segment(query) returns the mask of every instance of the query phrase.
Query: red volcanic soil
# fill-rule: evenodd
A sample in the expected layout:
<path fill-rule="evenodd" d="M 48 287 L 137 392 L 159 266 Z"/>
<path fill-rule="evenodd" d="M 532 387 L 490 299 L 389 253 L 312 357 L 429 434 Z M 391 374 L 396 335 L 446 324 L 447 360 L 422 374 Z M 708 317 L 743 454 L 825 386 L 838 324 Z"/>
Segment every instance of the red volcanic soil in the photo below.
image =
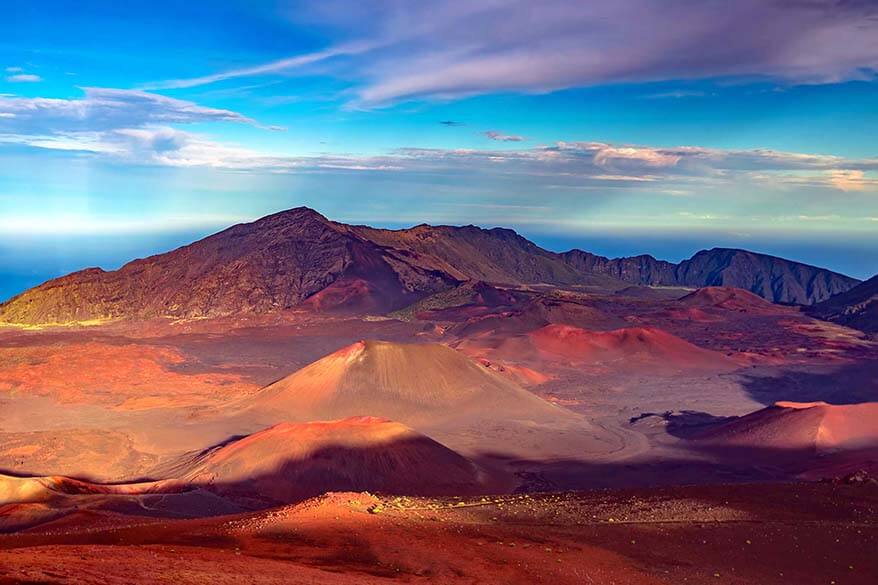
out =
<path fill-rule="evenodd" d="M 695 307 L 712 307 L 741 312 L 758 313 L 768 313 L 785 312 L 784 308 L 774 304 L 755 294 L 745 290 L 731 287 L 704 287 L 684 296 L 678 300 L 679 304 Z"/>
<path fill-rule="evenodd" d="M 532 332 L 528 336 L 530 342 L 542 357 L 553 360 L 562 359 L 581 364 L 609 364 L 616 363 L 621 367 L 651 367 L 661 369 L 733 369 L 737 366 L 734 361 L 719 353 L 700 348 L 680 338 L 659 329 L 651 328 L 627 328 L 603 332 L 592 331 L 564 325 L 550 325 Z"/>
<path fill-rule="evenodd" d="M 685 308 L 674 308 L 667 310 L 668 316 L 675 320 L 682 321 L 690 321 L 698 323 L 703 323 L 718 322 L 723 320 L 721 317 L 707 313 L 705 310 L 697 307 L 687 307 Z"/>
<path fill-rule="evenodd" d="M 752 447 L 823 452 L 843 450 L 878 448 L 878 403 L 868 403 L 845 405 L 831 405 L 824 402 L 801 403 L 791 402 L 778 402 L 774 405 L 726 423 L 706 433 L 700 438 L 721 444 Z"/>
<path fill-rule="evenodd" d="M 303 309 L 321 312 L 366 312 L 379 310 L 382 305 L 379 295 L 374 286 L 365 280 L 358 278 L 343 278 L 305 300 L 301 305 Z"/>
<path fill-rule="evenodd" d="M 543 384 L 551 380 L 552 376 L 543 373 L 528 367 L 520 365 L 508 363 L 495 363 L 485 358 L 478 358 L 478 363 L 487 368 L 505 375 L 519 383 L 526 386 Z"/>
<path fill-rule="evenodd" d="M 377 341 L 363 341 L 342 349 L 267 387 L 249 401 L 248 409 L 282 414 L 295 420 L 323 420 L 365 415 L 379 416 L 413 425 L 470 419 L 553 421 L 566 420 L 574 415 L 538 398 L 508 379 L 471 360 L 459 352 L 441 344 L 408 344 Z"/>
<path fill-rule="evenodd" d="M 177 463 L 183 473 L 177 477 L 189 484 L 204 487 L 223 496 L 262 499 L 282 503 L 295 502 L 332 490 L 365 490 L 414 495 L 480 493 L 491 487 L 498 489 L 500 484 L 489 482 L 487 475 L 473 463 L 437 442 L 399 423 L 372 417 L 357 417 L 338 421 L 295 424 L 282 423 Z"/>
<path fill-rule="evenodd" d="M 0 348 L 0 393 L 4 392 L 34 396 L 49 396 L 63 403 L 85 403 L 110 405 L 131 410 L 161 406 L 181 406 L 208 401 L 220 401 L 254 392 L 258 387 L 236 375 L 215 372 L 211 373 L 183 374 L 173 369 L 186 361 L 180 351 L 174 348 L 143 345 L 132 343 L 116 344 L 91 341 Z"/>
<path fill-rule="evenodd" d="M 334 493 L 301 504 L 252 514 L 195 520 L 175 520 L 100 514 L 72 516 L 25 532 L 0 536 L 0 583 L 35 582 L 120 583 L 409 583 L 610 584 L 643 585 L 693 583 L 729 583 L 735 585 L 828 584 L 873 585 L 878 566 L 874 552 L 878 539 L 878 491 L 867 486 L 839 486 L 828 484 L 764 484 L 484 497 L 435 499 L 375 496 L 361 493 Z"/>

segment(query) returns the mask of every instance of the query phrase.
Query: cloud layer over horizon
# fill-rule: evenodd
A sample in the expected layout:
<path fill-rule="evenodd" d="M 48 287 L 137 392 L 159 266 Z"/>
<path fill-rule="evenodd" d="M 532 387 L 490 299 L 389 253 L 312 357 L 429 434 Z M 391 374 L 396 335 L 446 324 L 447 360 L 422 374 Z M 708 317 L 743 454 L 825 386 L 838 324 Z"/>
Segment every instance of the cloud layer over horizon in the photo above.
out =
<path fill-rule="evenodd" d="M 302 202 L 321 202 L 360 221 L 381 223 L 435 221 L 538 226 L 542 230 L 584 235 L 597 228 L 684 234 L 693 229 L 722 234 L 817 234 L 840 241 L 872 237 L 878 226 L 878 109 L 878 4 L 868 0 L 624 0 L 589 2 L 570 0 L 444 0 L 430 4 L 381 0 L 364 4 L 349 0 L 211 3 L 162 0 L 143 6 L 97 1 L 75 9 L 59 0 L 14 4 L 0 28 L 0 200 L 5 227 L 52 226 L 45 233 L 76 223 L 73 233 L 101 230 L 122 233 L 160 226 L 199 226 L 202 218 L 247 218 Z"/>

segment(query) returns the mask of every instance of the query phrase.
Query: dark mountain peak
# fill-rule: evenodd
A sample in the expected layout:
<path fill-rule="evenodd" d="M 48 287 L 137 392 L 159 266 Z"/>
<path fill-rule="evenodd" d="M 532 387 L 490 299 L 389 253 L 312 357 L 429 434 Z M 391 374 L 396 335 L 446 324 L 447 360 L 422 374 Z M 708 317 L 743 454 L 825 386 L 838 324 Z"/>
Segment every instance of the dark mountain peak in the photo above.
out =
<path fill-rule="evenodd" d="M 320 213 L 308 207 L 297 207 L 262 217 L 250 222 L 239 223 L 186 246 L 180 249 L 196 248 L 219 245 L 228 248 L 229 245 L 238 246 L 241 239 L 257 238 L 263 240 L 272 238 L 283 237 L 291 232 L 300 232 L 306 230 L 314 230 L 321 231 L 329 229 L 336 230 L 336 225 Z"/>
<path fill-rule="evenodd" d="M 711 247 L 713 248 L 699 250 L 692 256 L 693 258 L 698 256 L 711 255 L 732 255 L 740 253 L 751 253 L 745 250 L 733 248 L 721 247 Z"/>
<path fill-rule="evenodd" d="M 493 227 L 486 230 L 489 232 L 496 235 L 499 235 L 507 239 L 518 239 L 527 240 L 513 229 L 501 227 Z"/>
<path fill-rule="evenodd" d="M 305 206 L 297 206 L 299 207 L 292 208 L 271 214 L 260 219 L 265 220 L 278 217 L 301 218 L 308 218 L 317 219 L 325 221 L 328 221 L 326 217 L 312 208 Z"/>
<path fill-rule="evenodd" d="M 265 228 L 265 227 L 299 223 L 304 222 L 317 222 L 327 224 L 333 223 L 324 216 L 312 208 L 301 206 L 265 216 L 254 221 L 243 225 L 253 226 L 255 228 Z"/>
<path fill-rule="evenodd" d="M 860 281 L 839 273 L 831 271 L 809 264 L 787 259 L 769 254 L 736 248 L 715 247 L 707 250 L 702 250 L 693 255 L 688 261 L 691 262 L 699 258 L 712 257 L 733 260 L 739 257 L 745 257 L 751 261 L 759 262 L 772 263 L 788 266 L 795 269 L 805 269 L 817 271 L 823 273 L 832 274 L 848 280 L 855 284 L 860 282 Z"/>
<path fill-rule="evenodd" d="M 632 257 L 633 259 L 637 259 L 642 261 L 657 262 L 665 262 L 659 260 L 652 255 L 650 254 L 640 254 Z"/>
<path fill-rule="evenodd" d="M 680 262 L 674 271 L 675 281 L 683 286 L 717 286 L 741 288 L 757 294 L 773 302 L 789 304 L 809 305 L 826 299 L 835 294 L 845 291 L 858 284 L 858 280 L 821 268 L 765 254 L 733 248 L 715 248 L 695 254 L 691 259 Z"/>
<path fill-rule="evenodd" d="M 652 285 L 698 287 L 715 286 L 740 288 L 757 294 L 770 301 L 779 303 L 810 304 L 826 299 L 834 294 L 848 290 L 860 281 L 825 269 L 768 255 L 735 248 L 716 247 L 696 252 L 692 257 L 677 264 L 656 259 L 649 255 L 611 259 L 578 250 L 562 253 L 564 260 L 579 270 L 605 274 L 624 281 L 642 285 Z"/>

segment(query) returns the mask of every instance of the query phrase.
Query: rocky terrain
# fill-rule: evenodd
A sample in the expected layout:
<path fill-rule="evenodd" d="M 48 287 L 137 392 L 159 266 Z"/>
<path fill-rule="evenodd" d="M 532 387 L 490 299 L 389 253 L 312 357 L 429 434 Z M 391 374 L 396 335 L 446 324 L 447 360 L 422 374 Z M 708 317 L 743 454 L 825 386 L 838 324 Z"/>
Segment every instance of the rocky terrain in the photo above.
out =
<path fill-rule="evenodd" d="M 815 316 L 870 333 L 878 333 L 878 275 L 844 292 L 834 296 L 814 306 L 810 312 Z"/>
<path fill-rule="evenodd" d="M 0 537 L 0 582 L 114 584 L 170 582 L 182 584 L 211 583 L 303 584 L 472 583 L 669 585 L 683 583 L 850 585 L 872 585 L 878 566 L 876 555 L 878 493 L 871 485 L 842 483 L 718 485 L 632 490 L 435 498 L 384 496 L 367 493 L 331 493 L 296 505 L 199 519 L 171 519 L 140 509 L 140 514 L 121 514 L 107 510 L 107 497 L 74 496 L 80 508 L 60 517 L 47 514 L 42 502 L 0 508 L 0 533 L 14 522 L 29 529 Z"/>

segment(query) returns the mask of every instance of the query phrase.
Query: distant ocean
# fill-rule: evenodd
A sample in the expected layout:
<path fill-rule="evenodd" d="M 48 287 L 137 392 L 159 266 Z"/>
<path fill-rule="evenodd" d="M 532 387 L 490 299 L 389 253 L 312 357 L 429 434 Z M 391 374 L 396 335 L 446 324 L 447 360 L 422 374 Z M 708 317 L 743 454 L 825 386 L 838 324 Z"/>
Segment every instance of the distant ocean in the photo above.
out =
<path fill-rule="evenodd" d="M 209 233 L 182 232 L 155 234 L 121 234 L 94 236 L 39 236 L 12 238 L 0 235 L 0 302 L 47 280 L 89 267 L 100 267 L 107 270 L 116 269 L 128 261 L 167 251 L 189 243 L 203 237 Z"/>
<path fill-rule="evenodd" d="M 670 238 L 664 235 L 648 234 L 609 234 L 569 235 L 530 233 L 525 229 L 518 229 L 521 233 L 542 247 L 556 251 L 578 248 L 610 257 L 650 254 L 658 258 L 676 262 L 689 257 L 697 250 L 714 247 L 736 247 L 774 255 L 834 270 L 864 280 L 878 273 L 878 237 L 861 237 L 848 242 L 794 239 L 787 240 L 742 238 L 712 234 L 693 234 Z M 0 302 L 47 280 L 84 268 L 97 266 L 109 270 L 116 269 L 128 261 L 167 251 L 192 242 L 218 230 L 194 232 L 89 236 L 36 236 L 28 238 L 11 238 L 0 235 Z M 385 224 L 384 227 L 403 227 Z"/>

